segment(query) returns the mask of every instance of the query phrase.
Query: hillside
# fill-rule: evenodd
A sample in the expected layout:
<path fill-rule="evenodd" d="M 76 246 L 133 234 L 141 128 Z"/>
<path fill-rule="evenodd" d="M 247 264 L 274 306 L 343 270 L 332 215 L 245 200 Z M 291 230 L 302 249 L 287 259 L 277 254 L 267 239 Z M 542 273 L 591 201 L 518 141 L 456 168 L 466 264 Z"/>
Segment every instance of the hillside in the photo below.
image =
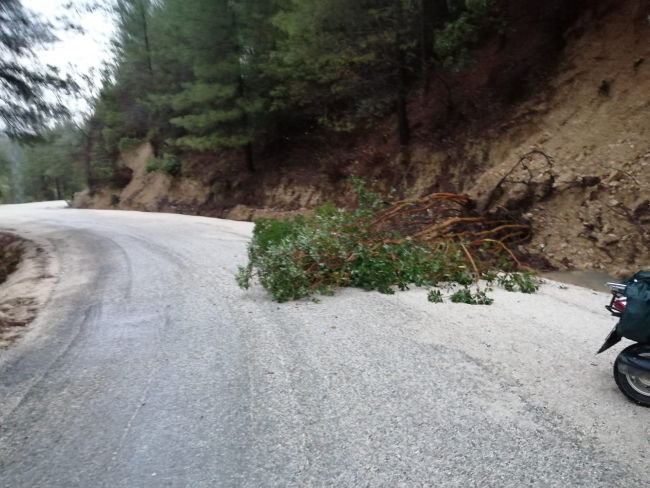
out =
<path fill-rule="evenodd" d="M 650 28 L 642 2 L 601 2 L 583 11 L 562 29 L 560 37 L 536 36 L 527 29 L 532 13 L 510 23 L 507 42 L 489 41 L 478 51 L 475 62 L 459 76 L 436 79 L 426 91 L 423 86 L 413 92 L 410 104 L 412 141 L 406 150 L 399 147 L 392 135 L 394 120 L 390 117 L 373 129 L 349 135 L 307 136 L 288 147 L 277 149 L 260 161 L 254 175 L 243 171 L 236 161 L 225 158 L 216 163 L 210 156 L 187 156 L 180 177 L 146 172 L 147 160 L 155 151 L 148 143 L 122 154 L 119 165 L 133 169 L 133 179 L 122 191 L 107 186 L 77 196 L 76 207 L 115 208 L 199 214 L 243 220 L 286 212 L 302 212 L 330 200 L 343 205 L 351 202 L 349 176 L 359 176 L 386 190 L 396 188 L 400 194 L 419 195 L 434 191 L 451 191 L 470 194 L 481 208 L 501 206 L 521 213 L 531 221 L 536 234 L 532 242 L 523 245 L 542 253 L 554 265 L 561 268 L 601 269 L 620 274 L 650 264 L 650 237 L 647 232 L 650 215 L 650 148 L 647 92 L 650 88 Z M 522 162 L 512 174 L 507 175 L 524 154 L 540 151 Z M 498 192 L 492 191 L 504 177 Z M 538 55 L 545 48 L 551 55 Z M 445 94 L 451 83 L 454 92 Z M 554 12 L 550 1 L 548 15 Z"/>
<path fill-rule="evenodd" d="M 468 188 L 469 193 L 480 200 L 514 165 L 523 153 L 539 149 L 555 159 L 552 172 L 547 171 L 543 158 L 536 158 L 540 170 L 548 172 L 537 177 L 538 182 L 553 174 L 553 193 L 543 202 L 535 201 L 529 210 L 536 232 L 532 245 L 540 249 L 556 264 L 613 271 L 620 275 L 629 275 L 629 270 L 650 264 L 648 225 L 650 221 L 650 148 L 647 92 L 650 88 L 650 50 L 650 31 L 645 13 L 638 2 L 623 2 L 600 19 L 587 15 L 572 29 L 569 44 L 556 74 L 544 91 L 520 107 L 510 123 L 499 128 L 504 133 L 488 140 L 487 161 L 476 184 Z M 509 196 L 521 191 L 521 185 L 510 185 Z M 525 179 L 521 169 L 511 179 Z M 499 203 L 506 203 L 505 195 Z"/>

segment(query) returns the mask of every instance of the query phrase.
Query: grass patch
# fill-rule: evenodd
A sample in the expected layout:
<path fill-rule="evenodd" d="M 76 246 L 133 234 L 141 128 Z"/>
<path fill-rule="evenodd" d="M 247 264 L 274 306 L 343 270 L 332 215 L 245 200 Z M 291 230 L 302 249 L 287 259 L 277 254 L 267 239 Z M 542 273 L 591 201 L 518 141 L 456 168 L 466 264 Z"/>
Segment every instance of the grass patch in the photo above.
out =
<path fill-rule="evenodd" d="M 172 177 L 176 177 L 180 175 L 182 170 L 182 164 L 175 155 L 166 153 L 161 158 L 151 157 L 147 160 L 146 171 L 148 173 L 159 171 L 164 173 Z"/>

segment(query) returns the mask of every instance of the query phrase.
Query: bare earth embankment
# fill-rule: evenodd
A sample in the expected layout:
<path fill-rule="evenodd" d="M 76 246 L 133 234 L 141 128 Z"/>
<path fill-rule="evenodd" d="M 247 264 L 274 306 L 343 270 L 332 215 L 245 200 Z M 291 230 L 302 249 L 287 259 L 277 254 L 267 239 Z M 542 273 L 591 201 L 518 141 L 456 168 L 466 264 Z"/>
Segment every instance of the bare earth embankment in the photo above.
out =
<path fill-rule="evenodd" d="M 25 239 L 13 233 L 1 231 L 0 236 L 0 253 L 2 269 L 0 284 L 0 350 L 8 346 L 19 338 L 47 301 L 55 284 L 57 275 L 56 264 L 51 247 L 47 242 L 37 242 Z"/>

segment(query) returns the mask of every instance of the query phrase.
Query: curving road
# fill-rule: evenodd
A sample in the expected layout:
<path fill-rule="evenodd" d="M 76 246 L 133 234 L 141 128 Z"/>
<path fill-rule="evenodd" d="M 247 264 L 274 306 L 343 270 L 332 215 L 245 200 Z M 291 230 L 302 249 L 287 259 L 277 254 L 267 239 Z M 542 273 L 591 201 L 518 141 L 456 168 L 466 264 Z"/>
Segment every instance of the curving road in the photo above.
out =
<path fill-rule="evenodd" d="M 586 487 L 643 486 L 650 485 L 650 411 L 629 404 L 617 391 L 610 371 L 617 350 L 595 358 L 593 354 L 614 322 L 602 308 L 606 297 L 586 290 L 546 285 L 536 297 L 496 292 L 493 307 L 427 303 L 424 289 L 388 296 L 348 289 L 315 303 L 308 301 L 279 305 L 270 301 L 260 288 L 240 292 L 232 278 L 237 264 L 244 263 L 251 225 L 189 216 L 61 209 L 59 204 L 0 207 L 0 226 L 52 244 L 61 273 L 50 300 L 22 341 L 0 354 L 0 487 L 25 487 L 418 486 L 582 486 Z"/>

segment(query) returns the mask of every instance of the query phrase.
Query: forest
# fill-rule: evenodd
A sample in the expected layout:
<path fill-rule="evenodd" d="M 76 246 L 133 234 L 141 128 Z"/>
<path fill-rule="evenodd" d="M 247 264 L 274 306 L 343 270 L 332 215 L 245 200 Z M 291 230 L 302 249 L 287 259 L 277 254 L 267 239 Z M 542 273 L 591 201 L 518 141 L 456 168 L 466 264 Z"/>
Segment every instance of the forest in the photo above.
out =
<path fill-rule="evenodd" d="M 33 107 L 46 115 L 56 115 L 56 125 L 41 125 L 38 143 L 16 149 L 9 141 L 0 142 L 3 164 L 0 182 L 7 200 L 61 198 L 80 188 L 111 184 L 121 187 L 128 183 L 129 174 L 115 164 L 119 151 L 145 140 L 152 142 L 157 157 L 149 163 L 148 169 L 178 176 L 187 154 L 211 154 L 216 165 L 221 160 L 237 161 L 242 169 L 252 174 L 266 157 L 287 150 L 300 141 L 369 131 L 390 116 L 395 120 L 392 137 L 403 148 L 411 142 L 410 103 L 436 83 L 449 90 L 466 67 L 475 62 L 476 48 L 488 41 L 504 39 L 520 4 L 498 0 L 368 0 L 352 2 L 344 0 L 117 0 L 105 9 L 117 25 L 112 47 L 114 63 L 103 71 L 101 85 L 85 92 L 91 110 L 83 117 L 66 117 L 46 105 Z M 23 179 L 20 195 L 9 195 L 10 177 Z M 452 119 L 454 107 L 450 96 L 439 101 Z M 20 175 L 7 169 L 21 152 Z M 30 86 L 36 87 L 57 77 L 45 73 Z M 533 2 L 526 8 L 528 17 L 545 10 Z M 26 105 L 40 103 L 37 96 Z M 8 3 L 22 8 L 16 0 Z"/>

